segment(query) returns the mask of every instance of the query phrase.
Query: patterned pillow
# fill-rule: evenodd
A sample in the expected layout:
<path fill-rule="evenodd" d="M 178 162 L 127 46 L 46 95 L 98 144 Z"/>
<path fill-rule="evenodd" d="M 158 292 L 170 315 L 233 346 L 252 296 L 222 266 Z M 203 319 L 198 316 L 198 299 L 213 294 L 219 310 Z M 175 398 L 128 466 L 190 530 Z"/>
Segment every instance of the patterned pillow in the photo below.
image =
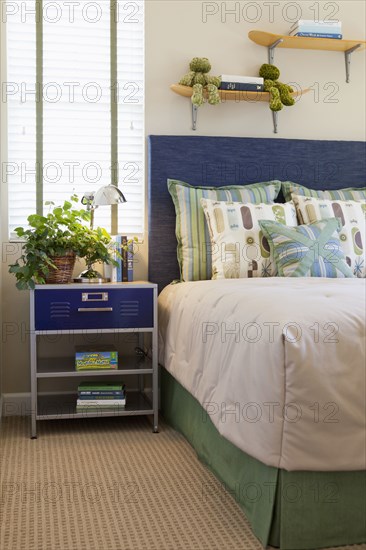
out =
<path fill-rule="evenodd" d="M 287 227 L 277 222 L 267 220 L 258 222 L 268 241 L 277 266 L 279 275 L 287 277 L 313 277 L 352 278 L 353 274 L 349 267 L 347 266 L 338 235 L 339 221 L 336 217 L 307 225 L 301 225 L 294 228 Z"/>
<path fill-rule="evenodd" d="M 211 239 L 212 253 L 212 263 L 213 279 L 232 278 L 267 277 L 277 275 L 277 270 L 268 243 L 259 226 L 259 220 L 267 219 L 276 220 L 282 225 L 297 226 L 295 206 L 290 202 L 283 204 L 261 204 L 257 205 L 229 202 L 219 202 L 201 198 L 201 203 L 204 210 Z"/>
<path fill-rule="evenodd" d="M 293 195 L 293 197 L 300 223 L 310 223 L 327 218 L 335 217 L 340 218 L 342 227 L 339 236 L 341 242 L 341 246 L 346 258 L 347 263 L 356 277 L 366 277 L 366 224 L 365 220 L 366 214 L 366 201 L 359 202 L 353 201 L 345 201 L 318 199 L 310 197 L 305 197 L 297 195 Z"/>
<path fill-rule="evenodd" d="M 180 266 L 181 280 L 188 281 L 211 279 L 212 267 L 210 252 L 210 240 L 203 211 L 200 202 L 201 197 L 206 199 L 236 201 L 255 204 L 264 203 L 271 203 L 278 195 L 281 185 L 279 181 L 275 181 L 246 185 L 236 185 L 221 187 L 194 187 L 184 182 L 168 179 L 168 190 L 172 197 L 175 206 L 176 216 L 177 258 Z"/>
<path fill-rule="evenodd" d="M 291 201 L 293 192 L 294 194 L 310 197 L 321 198 L 331 200 L 366 200 L 366 187 L 360 188 L 348 188 L 336 190 L 327 190 L 321 191 L 310 189 L 299 184 L 287 181 L 282 183 L 282 191 L 286 201 Z"/>

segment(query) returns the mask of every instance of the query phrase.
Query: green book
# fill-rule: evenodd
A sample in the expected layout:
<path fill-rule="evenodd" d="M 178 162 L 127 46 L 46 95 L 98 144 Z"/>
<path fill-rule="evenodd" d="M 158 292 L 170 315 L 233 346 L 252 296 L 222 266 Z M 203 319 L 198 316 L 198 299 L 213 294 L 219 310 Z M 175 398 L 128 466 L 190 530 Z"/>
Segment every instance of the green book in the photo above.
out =
<path fill-rule="evenodd" d="M 121 391 L 125 388 L 125 384 L 123 383 L 93 382 L 81 382 L 78 387 L 78 391 Z"/>
<path fill-rule="evenodd" d="M 101 406 L 97 407 L 81 406 L 78 405 L 76 408 L 76 412 L 90 412 L 101 411 L 99 412 L 108 411 L 120 411 L 124 409 L 125 409 L 125 405 L 113 406 Z"/>

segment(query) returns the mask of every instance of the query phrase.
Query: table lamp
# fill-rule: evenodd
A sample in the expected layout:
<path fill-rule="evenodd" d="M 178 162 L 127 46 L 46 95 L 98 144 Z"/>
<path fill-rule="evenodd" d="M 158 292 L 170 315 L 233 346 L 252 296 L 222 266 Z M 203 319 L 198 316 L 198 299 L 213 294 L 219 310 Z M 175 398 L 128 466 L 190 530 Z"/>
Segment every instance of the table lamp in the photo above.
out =
<path fill-rule="evenodd" d="M 100 206 L 109 206 L 121 204 L 127 202 L 122 192 L 114 185 L 110 184 L 100 188 L 95 192 L 85 192 L 81 202 L 85 207 L 87 211 L 90 212 L 90 228 L 93 229 L 94 225 L 94 210 Z M 109 282 L 110 279 L 105 278 L 99 273 L 94 270 L 92 262 L 89 262 L 85 271 L 82 272 L 78 277 L 74 279 L 74 282 L 91 283 L 96 283 Z M 93 272 L 93 277 L 89 276 Z"/>

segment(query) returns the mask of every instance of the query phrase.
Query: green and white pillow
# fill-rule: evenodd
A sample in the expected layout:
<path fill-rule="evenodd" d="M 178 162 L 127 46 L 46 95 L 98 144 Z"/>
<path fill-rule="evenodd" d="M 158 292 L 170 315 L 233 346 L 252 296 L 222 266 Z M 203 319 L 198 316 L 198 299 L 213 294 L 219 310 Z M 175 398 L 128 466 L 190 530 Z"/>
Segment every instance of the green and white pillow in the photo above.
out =
<path fill-rule="evenodd" d="M 278 195 L 281 187 L 281 182 L 276 180 L 272 181 L 247 185 L 234 185 L 222 187 L 206 187 L 200 186 L 196 187 L 180 181 L 168 179 L 168 189 L 174 203 L 176 214 L 177 255 L 181 274 L 181 280 L 190 281 L 210 279 L 212 274 L 212 263 L 210 253 L 210 239 L 200 201 L 201 198 L 222 201 L 235 201 L 254 204 L 265 203 L 272 203 Z"/>
<path fill-rule="evenodd" d="M 292 194 L 300 195 L 310 197 L 332 200 L 366 200 L 366 187 L 360 188 L 349 188 L 334 190 L 314 190 L 293 182 L 287 181 L 282 183 L 282 191 L 286 201 L 292 200 Z"/>
<path fill-rule="evenodd" d="M 256 205 L 233 202 L 222 202 L 205 199 L 200 199 L 205 214 L 210 235 L 212 250 L 212 279 L 234 278 L 269 277 L 278 274 L 267 240 L 260 229 L 259 220 L 276 220 L 282 225 L 297 226 L 296 211 L 292 202 L 284 204 L 260 204 Z"/>
<path fill-rule="evenodd" d="M 312 223 L 327 218 L 336 217 L 341 220 L 341 229 L 339 235 L 342 249 L 346 257 L 347 263 L 356 277 L 366 277 L 366 201 L 346 201 L 318 199 L 292 194 L 300 223 Z"/>
<path fill-rule="evenodd" d="M 258 222 L 267 239 L 278 269 L 278 275 L 285 277 L 313 277 L 352 278 L 353 274 L 346 262 L 338 235 L 339 227 L 339 221 L 336 217 L 305 225 L 301 225 L 294 228 L 284 226 L 279 223 L 267 220 Z"/>

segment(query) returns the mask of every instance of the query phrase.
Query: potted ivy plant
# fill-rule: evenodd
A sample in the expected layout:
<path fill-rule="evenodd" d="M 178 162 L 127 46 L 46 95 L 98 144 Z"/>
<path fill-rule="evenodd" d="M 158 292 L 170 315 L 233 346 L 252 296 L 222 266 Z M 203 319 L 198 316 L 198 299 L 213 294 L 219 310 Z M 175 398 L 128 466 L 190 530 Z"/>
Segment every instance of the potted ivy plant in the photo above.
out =
<path fill-rule="evenodd" d="M 70 282 L 76 257 L 85 258 L 88 266 L 97 261 L 108 264 L 116 264 L 110 249 L 112 238 L 104 228 L 91 229 L 87 224 L 90 220 L 90 213 L 83 208 L 79 209 L 74 204 L 78 202 L 78 197 L 74 194 L 69 200 L 65 201 L 62 206 L 57 206 L 52 202 L 45 202 L 50 208 L 50 212 L 45 215 L 33 214 L 28 217 L 28 228 L 19 227 L 15 229 L 15 233 L 24 242 L 21 256 L 15 263 L 9 266 L 9 272 L 14 274 L 17 280 L 16 285 L 18 289 L 33 289 L 35 284 L 52 283 L 65 283 Z"/>

